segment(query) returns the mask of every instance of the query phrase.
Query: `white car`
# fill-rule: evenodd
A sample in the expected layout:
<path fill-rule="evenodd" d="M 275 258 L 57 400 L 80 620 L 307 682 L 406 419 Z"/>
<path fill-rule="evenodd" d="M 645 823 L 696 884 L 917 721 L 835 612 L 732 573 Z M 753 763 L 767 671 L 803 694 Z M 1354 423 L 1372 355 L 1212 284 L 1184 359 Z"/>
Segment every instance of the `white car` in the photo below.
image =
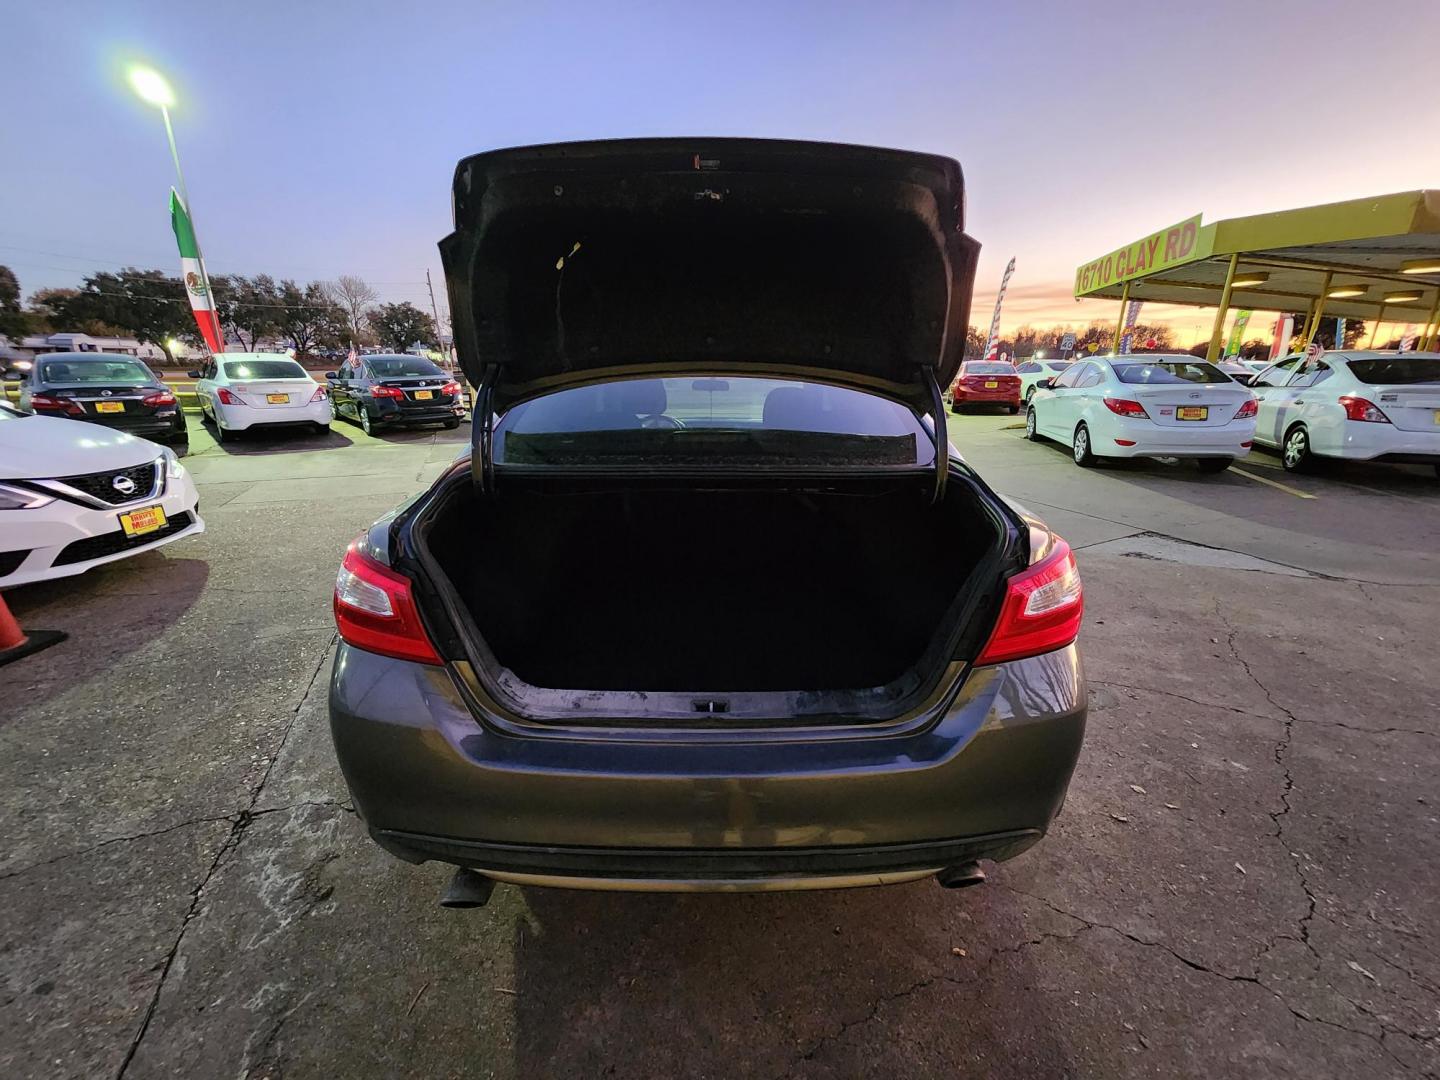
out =
<path fill-rule="evenodd" d="M 57 418 L 24 414 L 0 402 L 0 588 L 82 573 L 90 568 L 204 532 L 204 524 L 197 511 L 198 495 L 192 479 L 172 450 L 123 432 Z"/>
<path fill-rule="evenodd" d="M 1314 468 L 1317 458 L 1432 464 L 1440 474 L 1440 352 L 1409 352 L 1348 350 L 1323 353 L 1309 366 L 1299 354 L 1287 356 L 1258 375 L 1252 385 L 1259 402 L 1255 441 L 1280 450 L 1285 469 L 1300 472 Z"/>
<path fill-rule="evenodd" d="M 1039 361 L 1031 359 L 1016 365 L 1016 371 L 1021 377 L 1020 391 L 1022 403 L 1028 403 L 1037 384 L 1042 380 L 1056 378 L 1072 365 L 1073 361 L 1060 359 Z"/>
<path fill-rule="evenodd" d="M 1037 386 L 1027 412 L 1026 437 L 1035 441 L 1045 436 L 1070 446 L 1076 464 L 1086 467 L 1110 457 L 1171 457 L 1196 459 L 1202 471 L 1219 472 L 1250 452 L 1255 432 L 1256 401 L 1251 392 L 1207 362 L 1186 354 L 1147 354 L 1134 356 L 1092 358 L 1076 362 L 1048 386 Z"/>
<path fill-rule="evenodd" d="M 209 358 L 201 369 L 188 373 L 194 379 L 203 417 L 215 423 L 217 437 L 222 443 L 239 432 L 259 427 L 303 426 L 320 433 L 327 431 L 333 418 L 332 406 L 325 386 L 316 382 L 298 362 L 283 353 L 225 353 Z"/>

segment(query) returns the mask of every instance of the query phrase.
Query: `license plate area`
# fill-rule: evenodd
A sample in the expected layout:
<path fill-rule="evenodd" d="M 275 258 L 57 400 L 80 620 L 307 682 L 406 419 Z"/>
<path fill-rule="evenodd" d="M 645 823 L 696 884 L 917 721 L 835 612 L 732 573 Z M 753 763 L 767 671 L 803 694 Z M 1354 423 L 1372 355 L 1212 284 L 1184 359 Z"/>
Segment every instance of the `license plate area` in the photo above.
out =
<path fill-rule="evenodd" d="M 121 526 L 127 538 L 137 537 L 158 531 L 166 526 L 167 520 L 162 507 L 157 504 L 132 510 L 118 515 Z"/>
<path fill-rule="evenodd" d="M 288 404 L 290 394 L 286 393 L 271 393 L 266 395 L 266 401 L 270 404 L 281 405 Z"/>
<path fill-rule="evenodd" d="M 996 389 L 999 385 L 997 381 L 986 381 L 983 386 L 987 389 Z"/>
<path fill-rule="evenodd" d="M 1440 408 L 1434 411 L 1433 419 L 1435 424 L 1440 425 Z"/>
<path fill-rule="evenodd" d="M 95 404 L 96 412 L 106 414 L 123 413 L 126 405 L 122 402 L 102 401 Z"/>
<path fill-rule="evenodd" d="M 1204 421 L 1208 419 L 1208 406 L 1185 406 L 1176 408 L 1176 421 Z"/>
<path fill-rule="evenodd" d="M 415 400 L 431 400 L 434 395 L 432 391 L 428 390 L 416 390 L 413 395 Z"/>

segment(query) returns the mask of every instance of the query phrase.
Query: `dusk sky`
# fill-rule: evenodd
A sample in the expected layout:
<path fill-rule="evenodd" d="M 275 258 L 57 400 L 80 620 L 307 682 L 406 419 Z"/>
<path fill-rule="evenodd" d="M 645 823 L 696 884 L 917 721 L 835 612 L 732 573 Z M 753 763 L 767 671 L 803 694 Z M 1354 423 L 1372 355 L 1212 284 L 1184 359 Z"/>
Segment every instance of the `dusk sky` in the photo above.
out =
<path fill-rule="evenodd" d="M 1437 0 L 1316 2 L 885 4 L 681 3 L 249 3 L 244 5 L 0 0 L 8 94 L 0 178 L 0 262 L 14 268 L 24 289 L 77 284 L 84 272 L 133 265 L 179 270 L 165 203 L 173 176 L 158 112 L 134 99 L 122 79 L 126 62 L 148 61 L 170 76 L 180 100 L 173 113 L 201 240 L 211 272 L 268 273 L 305 280 L 354 273 L 371 280 L 386 299 L 427 304 L 426 268 L 444 305 L 436 241 L 449 230 L 449 183 L 456 160 L 475 151 L 516 144 L 629 135 L 747 135 L 820 139 L 920 149 L 957 157 L 968 177 L 969 232 L 984 244 L 972 322 L 985 326 L 1005 260 L 1018 257 L 1004 325 L 1113 318 L 1115 303 L 1070 300 L 1072 275 L 1079 262 L 1200 211 L 1206 220 L 1440 184 L 1440 101 L 1431 88 L 1440 34 Z M 1147 310 L 1141 319 L 1171 318 L 1186 345 L 1203 313 Z"/>

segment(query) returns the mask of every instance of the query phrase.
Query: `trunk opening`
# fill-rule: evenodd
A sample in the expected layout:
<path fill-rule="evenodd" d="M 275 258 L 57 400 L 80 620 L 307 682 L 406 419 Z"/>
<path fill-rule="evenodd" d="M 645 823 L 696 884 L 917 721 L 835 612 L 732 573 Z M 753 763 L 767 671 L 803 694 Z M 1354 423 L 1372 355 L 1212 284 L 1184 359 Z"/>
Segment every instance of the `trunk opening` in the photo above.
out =
<path fill-rule="evenodd" d="M 767 694 L 778 714 L 891 718 L 984 639 L 1010 530 L 969 484 L 952 482 L 942 503 L 933 506 L 929 476 L 778 487 L 736 484 L 507 478 L 500 491 L 483 497 L 467 482 L 453 488 L 423 515 L 416 533 L 437 583 L 470 624 L 471 659 L 531 715 L 604 708 L 607 693 L 620 697 L 610 704 L 635 712 L 690 713 L 695 721 L 766 713 Z"/>

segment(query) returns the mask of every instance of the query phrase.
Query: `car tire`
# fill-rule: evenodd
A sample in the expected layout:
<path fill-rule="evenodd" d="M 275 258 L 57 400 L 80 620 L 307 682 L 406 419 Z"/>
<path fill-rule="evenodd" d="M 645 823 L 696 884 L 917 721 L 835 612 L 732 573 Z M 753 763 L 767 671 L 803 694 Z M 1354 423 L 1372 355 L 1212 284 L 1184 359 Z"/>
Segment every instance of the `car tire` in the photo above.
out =
<path fill-rule="evenodd" d="M 313 430 L 315 435 L 320 436 L 328 435 L 331 430 L 330 424 L 317 423 L 313 423 Z"/>
<path fill-rule="evenodd" d="M 1090 436 L 1086 425 L 1082 423 L 1076 427 L 1072 440 L 1072 458 L 1077 466 L 1084 468 L 1091 468 L 1098 464 L 1099 460 L 1091 449 Z"/>
<path fill-rule="evenodd" d="M 1024 404 L 1028 406 L 1031 402 L 1033 398 L 1035 390 L 1035 386 L 1033 385 L 1027 388 L 1024 399 Z"/>
<path fill-rule="evenodd" d="M 373 425 L 368 410 L 362 409 L 358 411 L 361 429 L 368 436 L 373 434 Z"/>
<path fill-rule="evenodd" d="M 1027 409 L 1026 418 L 1026 423 L 1025 438 L 1030 441 L 1037 442 L 1041 441 L 1042 437 L 1038 431 L 1037 415 L 1033 406 Z"/>
<path fill-rule="evenodd" d="M 1208 474 L 1216 474 L 1226 471 L 1233 463 L 1235 459 L 1228 457 L 1221 458 L 1201 458 L 1196 461 L 1200 472 Z"/>
<path fill-rule="evenodd" d="M 961 414 L 964 410 L 964 406 L 957 402 L 952 402 L 950 410 L 953 414 Z"/>
<path fill-rule="evenodd" d="M 1282 463 L 1285 471 L 1296 473 L 1309 473 L 1315 471 L 1317 463 L 1316 459 L 1310 448 L 1308 431 L 1303 424 L 1296 424 L 1287 431 L 1281 446 Z"/>
<path fill-rule="evenodd" d="M 217 420 L 215 423 L 215 429 L 217 442 L 222 443 L 233 441 L 235 437 L 235 433 L 229 431 L 219 425 Z"/>
<path fill-rule="evenodd" d="M 1008 411 L 1010 415 L 1017 415 L 1019 411 L 1020 407 L 1018 404 L 1008 405 Z"/>
<path fill-rule="evenodd" d="M 452 420 L 448 420 L 444 422 L 443 426 L 445 430 L 453 430 L 458 428 L 460 423 L 459 419 L 454 419 Z"/>

